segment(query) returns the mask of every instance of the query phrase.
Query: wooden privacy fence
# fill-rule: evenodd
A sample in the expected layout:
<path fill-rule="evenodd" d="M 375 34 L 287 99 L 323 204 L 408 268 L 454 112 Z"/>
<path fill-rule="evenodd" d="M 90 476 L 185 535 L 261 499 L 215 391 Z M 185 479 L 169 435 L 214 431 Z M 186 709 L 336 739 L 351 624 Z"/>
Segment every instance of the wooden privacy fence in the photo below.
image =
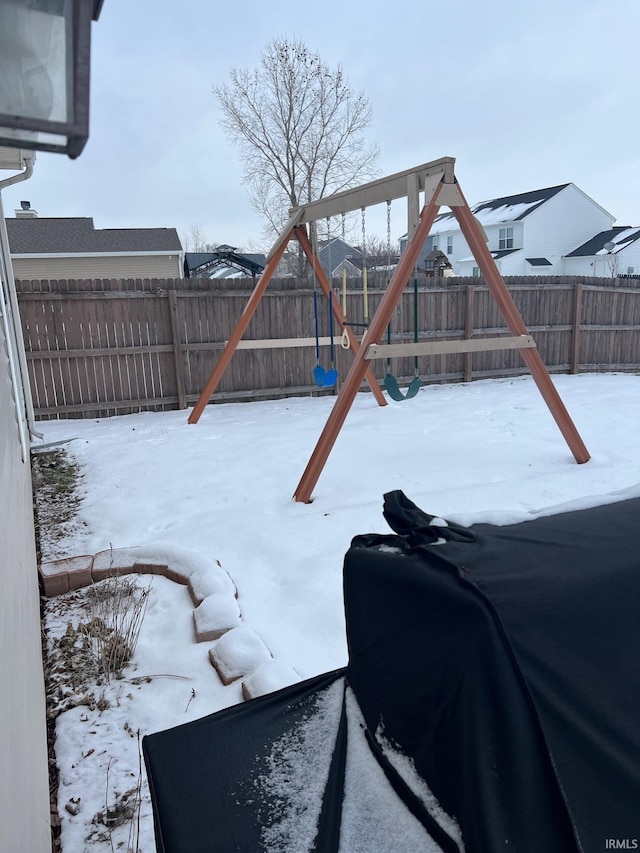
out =
<path fill-rule="evenodd" d="M 251 281 L 173 280 L 120 281 L 16 282 L 36 417 L 98 417 L 149 410 L 185 408 L 196 401 L 253 288 Z M 612 285 L 612 279 L 558 278 L 505 280 L 550 372 L 609 371 L 640 371 L 640 289 Z M 290 279 L 271 283 L 247 332 L 246 339 L 311 338 L 311 345 L 237 350 L 213 400 L 221 402 L 333 393 L 316 388 L 311 375 L 316 364 L 313 290 Z M 419 341 L 474 339 L 509 334 L 491 296 L 479 278 L 420 282 L 417 305 Z M 424 383 L 465 381 L 527 373 L 517 350 L 421 356 L 418 370 Z M 410 281 L 391 325 L 392 343 L 414 341 L 414 286 Z M 414 359 L 406 356 L 373 363 L 373 370 L 380 381 L 388 370 L 402 381 L 414 377 Z M 364 323 L 364 301 L 358 282 L 349 282 L 346 315 L 349 322 Z M 368 307 L 372 317 L 387 283 L 370 275 Z M 337 343 L 334 349 L 335 366 L 344 378 L 353 357 Z M 328 301 L 320 296 L 318 319 L 320 336 L 329 336 Z M 331 346 L 321 346 L 321 364 L 330 367 Z M 341 283 L 335 282 L 336 299 L 341 299 Z"/>

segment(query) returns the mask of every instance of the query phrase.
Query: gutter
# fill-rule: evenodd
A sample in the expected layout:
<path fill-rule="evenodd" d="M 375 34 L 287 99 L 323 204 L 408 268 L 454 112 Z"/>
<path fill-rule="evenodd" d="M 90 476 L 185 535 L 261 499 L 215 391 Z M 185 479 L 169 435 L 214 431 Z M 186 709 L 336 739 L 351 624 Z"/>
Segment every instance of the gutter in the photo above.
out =
<path fill-rule="evenodd" d="M 1 265 L 6 277 L 10 316 L 6 317 L 6 307 L 2 305 L 6 332 L 14 338 L 16 346 L 21 388 L 29 432 L 31 437 L 44 438 L 35 426 L 35 417 L 26 360 L 25 349 L 10 251 L 2 198 L 2 190 L 10 186 L 25 181 L 33 175 L 33 162 L 36 155 L 32 152 L 23 154 L 25 166 L 24 171 L 0 181 L 0 257 Z M 25 443 L 23 439 L 23 458 L 26 452 Z M 9 336 L 6 342 L 9 346 Z"/>

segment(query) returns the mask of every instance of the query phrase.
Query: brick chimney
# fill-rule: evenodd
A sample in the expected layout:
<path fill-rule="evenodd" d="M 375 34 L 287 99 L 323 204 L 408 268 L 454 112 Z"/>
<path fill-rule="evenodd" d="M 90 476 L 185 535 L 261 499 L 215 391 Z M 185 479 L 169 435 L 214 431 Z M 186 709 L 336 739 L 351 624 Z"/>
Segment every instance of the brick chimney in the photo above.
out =
<path fill-rule="evenodd" d="M 24 219 L 25 218 L 37 218 L 38 216 L 37 211 L 31 208 L 30 201 L 20 201 L 21 208 L 15 210 L 15 217 Z"/>

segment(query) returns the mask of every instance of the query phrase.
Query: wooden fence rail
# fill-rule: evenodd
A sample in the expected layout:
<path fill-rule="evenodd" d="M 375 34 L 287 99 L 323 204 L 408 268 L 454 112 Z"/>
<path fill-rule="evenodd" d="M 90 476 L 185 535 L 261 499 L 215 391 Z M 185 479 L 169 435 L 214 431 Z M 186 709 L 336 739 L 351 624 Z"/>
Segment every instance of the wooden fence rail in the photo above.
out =
<path fill-rule="evenodd" d="M 97 417 L 148 410 L 184 408 L 195 402 L 241 313 L 252 288 L 251 281 L 177 280 L 18 282 L 17 287 L 36 417 Z M 621 281 L 556 277 L 552 279 L 507 279 L 507 284 L 550 372 L 609 371 L 640 371 L 640 289 Z M 316 387 L 311 376 L 316 363 L 314 295 L 307 282 L 285 280 L 271 284 L 246 334 L 247 340 L 307 338 L 307 345 L 238 349 L 213 399 L 218 402 L 333 393 Z M 482 279 L 420 280 L 417 305 L 418 341 L 477 339 L 509 333 Z M 519 352 L 507 349 L 493 352 L 453 353 L 419 356 L 419 373 L 424 383 L 453 382 L 526 373 Z M 394 344 L 414 341 L 414 287 L 409 284 L 391 324 L 390 339 Z M 379 381 L 388 370 L 402 381 L 414 377 L 414 357 L 403 356 L 371 363 Z M 357 282 L 350 282 L 346 296 L 347 321 L 365 323 L 363 298 Z M 321 298 L 318 317 L 319 334 L 328 341 L 321 346 L 321 364 L 330 367 L 328 304 Z M 369 277 L 369 316 L 373 316 L 386 282 Z M 337 344 L 333 353 L 339 375 L 346 375 L 352 356 Z M 336 299 L 342 297 L 340 282 L 335 282 Z"/>

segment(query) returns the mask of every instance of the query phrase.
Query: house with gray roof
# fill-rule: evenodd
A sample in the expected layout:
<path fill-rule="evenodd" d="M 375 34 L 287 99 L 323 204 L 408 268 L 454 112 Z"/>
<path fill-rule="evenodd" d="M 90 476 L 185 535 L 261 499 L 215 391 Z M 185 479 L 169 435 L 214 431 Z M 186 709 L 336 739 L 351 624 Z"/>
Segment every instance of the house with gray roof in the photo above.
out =
<path fill-rule="evenodd" d="M 565 272 L 569 275 L 590 275 L 600 277 L 627 277 L 640 278 L 640 227 L 617 226 L 599 233 L 565 256 Z"/>
<path fill-rule="evenodd" d="M 22 202 L 22 208 L 17 210 L 15 218 L 7 218 L 6 223 L 15 278 L 25 280 L 95 279 L 126 278 L 181 278 L 183 273 L 184 252 L 176 228 L 142 228 L 96 229 L 92 217 L 52 218 L 39 217 L 28 202 Z"/>
<path fill-rule="evenodd" d="M 472 212 L 484 229 L 492 255 L 503 276 L 543 275 L 562 275 L 569 272 L 564 261 L 567 255 L 599 233 L 612 229 L 615 218 L 574 184 L 568 183 L 481 202 L 472 207 Z M 425 257 L 436 249 L 443 252 L 450 262 L 453 274 L 460 276 L 480 275 L 478 266 L 452 212 L 448 210 L 436 217 L 418 264 L 423 266 Z"/>

